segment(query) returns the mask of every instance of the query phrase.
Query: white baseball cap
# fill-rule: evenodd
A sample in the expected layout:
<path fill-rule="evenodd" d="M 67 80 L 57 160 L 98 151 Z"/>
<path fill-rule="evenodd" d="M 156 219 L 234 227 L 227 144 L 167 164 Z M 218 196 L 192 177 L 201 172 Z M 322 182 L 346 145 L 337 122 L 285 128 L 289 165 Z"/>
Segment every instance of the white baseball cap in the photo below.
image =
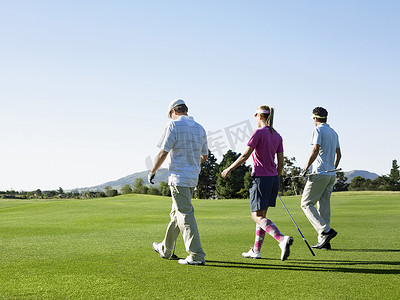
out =
<path fill-rule="evenodd" d="M 184 100 L 180 99 L 175 99 L 177 100 L 173 100 L 169 105 L 168 116 L 168 118 L 171 118 L 171 113 L 173 108 L 174 109 L 176 106 L 180 105 L 184 105 L 185 104 Z"/>

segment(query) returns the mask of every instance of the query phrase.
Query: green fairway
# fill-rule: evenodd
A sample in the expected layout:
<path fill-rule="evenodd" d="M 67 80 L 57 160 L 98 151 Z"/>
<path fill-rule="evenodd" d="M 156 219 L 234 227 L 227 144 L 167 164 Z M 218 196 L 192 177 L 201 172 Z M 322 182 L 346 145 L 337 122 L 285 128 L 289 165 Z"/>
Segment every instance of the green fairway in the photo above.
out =
<path fill-rule="evenodd" d="M 332 198 L 332 226 L 339 234 L 332 242 L 333 251 L 315 250 L 317 256 L 313 257 L 278 199 L 277 207 L 270 209 L 268 216 L 284 234 L 294 236 L 294 242 L 289 260 L 280 262 L 280 250 L 276 241 L 267 235 L 261 252 L 263 258 L 259 260 L 241 258 L 241 253 L 250 249 L 254 242 L 255 225 L 250 216 L 248 200 L 193 200 L 197 220 L 206 257 L 206 266 L 191 266 L 179 265 L 176 260 L 161 259 L 152 249 L 152 242 L 162 242 L 169 219 L 171 200 L 166 197 L 142 195 L 129 195 L 112 198 L 81 200 L 48 200 L 44 201 L 0 200 L 0 299 L 148 299 L 152 298 L 257 299 L 399 299 L 400 292 L 400 193 L 390 192 L 335 193 Z M 283 197 L 282 199 L 310 244 L 316 243 L 316 234 L 298 205 L 301 197 Z M 182 258 L 186 257 L 181 236 L 177 241 L 176 254 Z"/>

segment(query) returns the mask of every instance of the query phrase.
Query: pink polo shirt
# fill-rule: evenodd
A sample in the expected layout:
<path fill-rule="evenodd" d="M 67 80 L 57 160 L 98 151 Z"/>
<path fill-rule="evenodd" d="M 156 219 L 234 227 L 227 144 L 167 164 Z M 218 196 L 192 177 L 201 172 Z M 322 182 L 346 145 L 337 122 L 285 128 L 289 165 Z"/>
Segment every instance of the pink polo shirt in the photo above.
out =
<path fill-rule="evenodd" d="M 277 131 L 271 133 L 268 126 L 255 130 L 247 145 L 248 146 L 254 149 L 252 154 L 253 162 L 253 171 L 252 175 L 259 176 L 274 176 L 278 175 L 278 174 L 275 162 L 275 154 L 278 153 L 283 152 L 283 140 Z"/>

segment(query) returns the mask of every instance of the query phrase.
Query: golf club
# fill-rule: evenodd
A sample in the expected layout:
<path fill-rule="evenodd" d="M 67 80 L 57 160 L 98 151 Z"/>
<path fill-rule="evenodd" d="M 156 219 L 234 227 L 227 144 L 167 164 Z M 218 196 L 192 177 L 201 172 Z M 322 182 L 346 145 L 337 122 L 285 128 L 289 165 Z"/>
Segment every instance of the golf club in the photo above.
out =
<path fill-rule="evenodd" d="M 295 178 L 299 178 L 307 176 L 316 175 L 327 173 L 339 171 L 343 170 L 340 168 L 337 169 L 335 169 L 324 171 L 319 172 L 315 173 L 310 173 L 303 176 L 301 175 L 294 176 L 285 178 L 283 184 L 284 182 L 284 186 L 287 186 L 290 182 L 291 180 Z"/>
<path fill-rule="evenodd" d="M 178 258 L 175 254 L 176 241 L 175 239 L 173 251 L 171 256 L 170 259 L 178 259 Z"/>
<path fill-rule="evenodd" d="M 307 246 L 313 256 L 315 256 L 315 254 L 310 246 L 303 235 L 293 218 L 285 205 L 281 198 L 279 194 L 278 195 L 278 196 L 282 204 L 286 210 L 290 217 L 292 221 L 296 227 L 300 234 Z"/>

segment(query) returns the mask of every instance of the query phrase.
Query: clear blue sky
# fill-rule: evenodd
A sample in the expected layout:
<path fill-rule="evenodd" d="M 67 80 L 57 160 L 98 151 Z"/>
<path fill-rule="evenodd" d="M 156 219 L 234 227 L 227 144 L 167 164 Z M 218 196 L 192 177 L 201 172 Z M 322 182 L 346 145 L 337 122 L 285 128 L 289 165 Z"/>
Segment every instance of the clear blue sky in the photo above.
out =
<path fill-rule="evenodd" d="M 243 121 L 250 121 L 255 130 L 253 112 L 261 103 L 276 107 L 275 126 L 284 138 L 285 156 L 296 157 L 298 166 L 303 166 L 311 151 L 310 141 L 313 124 L 310 115 L 314 106 L 323 106 L 329 110 L 328 123 L 339 132 L 343 156 L 341 166 L 345 171 L 360 169 L 383 174 L 389 174 L 393 158 L 400 160 L 399 110 L 400 90 L 400 1 L 231 1 L 138 1 L 106 0 L 100 1 L 0 0 L 0 190 L 69 189 L 96 185 L 146 169 L 145 159 L 157 153 L 156 145 L 167 120 L 166 113 L 170 100 L 181 98 L 187 102 L 190 114 L 210 132 L 226 129 Z M 235 143 L 237 153 L 243 151 L 246 143 Z"/>

